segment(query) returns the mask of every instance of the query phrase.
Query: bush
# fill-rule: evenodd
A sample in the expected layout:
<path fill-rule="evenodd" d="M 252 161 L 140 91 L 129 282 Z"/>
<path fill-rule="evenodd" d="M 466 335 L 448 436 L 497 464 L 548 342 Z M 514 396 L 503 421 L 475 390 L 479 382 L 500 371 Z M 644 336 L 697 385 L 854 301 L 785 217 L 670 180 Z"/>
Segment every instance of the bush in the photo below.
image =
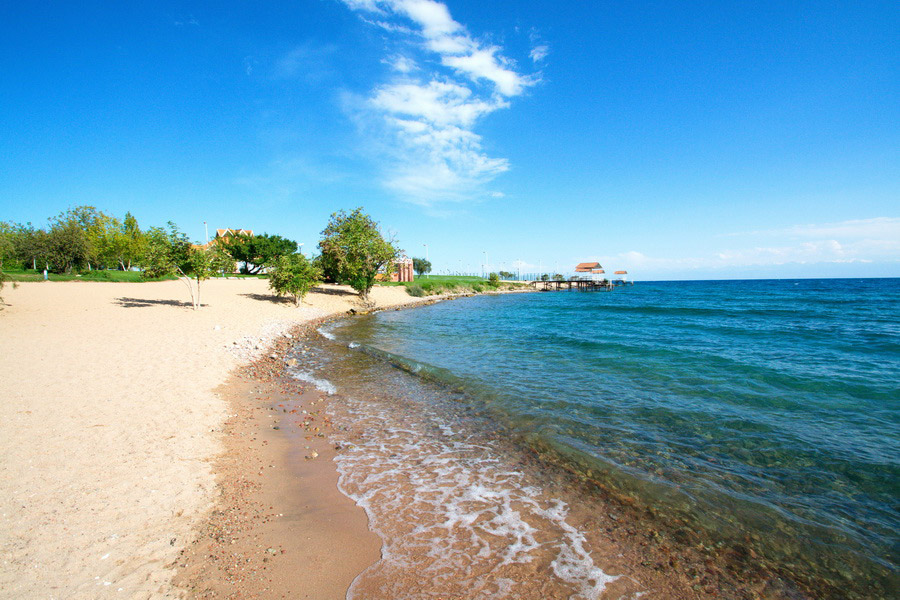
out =
<path fill-rule="evenodd" d="M 424 297 L 426 294 L 424 289 L 419 284 L 409 285 L 406 289 L 409 295 L 415 297 Z"/>
<path fill-rule="evenodd" d="M 471 286 L 474 292 L 478 293 L 482 293 L 484 288 L 481 284 L 475 283 Z"/>
<path fill-rule="evenodd" d="M 291 254 L 276 258 L 269 276 L 270 288 L 279 295 L 287 295 L 292 297 L 295 305 L 299 306 L 300 302 L 307 292 L 322 281 L 322 275 L 316 264 L 310 261 L 303 254 Z"/>

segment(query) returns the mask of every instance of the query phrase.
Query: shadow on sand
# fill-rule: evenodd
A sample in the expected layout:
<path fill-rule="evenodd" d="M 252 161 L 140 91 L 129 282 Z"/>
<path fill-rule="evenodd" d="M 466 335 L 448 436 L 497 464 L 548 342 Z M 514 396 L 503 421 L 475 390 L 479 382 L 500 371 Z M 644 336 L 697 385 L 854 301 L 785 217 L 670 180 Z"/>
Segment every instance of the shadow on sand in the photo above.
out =
<path fill-rule="evenodd" d="M 171 306 L 183 308 L 194 308 L 191 302 L 184 301 L 135 298 L 121 297 L 123 298 L 117 298 L 115 302 L 119 305 L 128 308 L 148 307 L 158 305 Z M 206 304 L 201 304 L 200 307 L 209 306 Z"/>
<path fill-rule="evenodd" d="M 279 296 L 272 294 L 246 293 L 240 295 L 254 300 L 279 304 L 293 304 L 293 300 L 287 296 Z"/>
<path fill-rule="evenodd" d="M 327 288 L 323 287 L 316 287 L 312 289 L 311 288 L 310 293 L 316 293 L 332 295 L 345 296 L 351 296 L 358 297 L 358 293 L 352 290 L 342 289 L 330 287 Z"/>

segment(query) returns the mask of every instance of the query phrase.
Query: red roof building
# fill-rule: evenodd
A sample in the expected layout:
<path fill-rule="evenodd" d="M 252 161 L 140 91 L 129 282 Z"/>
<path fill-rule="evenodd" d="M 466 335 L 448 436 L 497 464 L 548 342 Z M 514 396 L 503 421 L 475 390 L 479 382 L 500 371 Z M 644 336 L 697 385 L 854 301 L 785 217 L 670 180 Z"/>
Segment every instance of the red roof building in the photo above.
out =
<path fill-rule="evenodd" d="M 602 266 L 597 262 L 583 262 L 585 263 L 580 263 L 576 266 L 575 271 L 577 273 L 591 273 L 595 269 L 602 269 Z"/>

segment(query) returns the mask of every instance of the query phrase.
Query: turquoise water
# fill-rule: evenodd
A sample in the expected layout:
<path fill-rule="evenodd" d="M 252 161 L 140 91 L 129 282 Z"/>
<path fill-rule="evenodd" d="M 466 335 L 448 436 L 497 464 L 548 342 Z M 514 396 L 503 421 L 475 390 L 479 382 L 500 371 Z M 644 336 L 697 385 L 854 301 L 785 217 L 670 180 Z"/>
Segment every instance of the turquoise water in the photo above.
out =
<path fill-rule="evenodd" d="M 885 597 L 896 592 L 900 511 L 900 279 L 733 281 L 640 283 L 610 292 L 561 292 L 472 298 L 352 320 L 330 329 L 337 338 L 464 392 L 465 400 L 573 469 L 640 500 L 665 519 L 708 532 L 715 539 L 749 545 L 759 557 L 802 577 L 833 580 L 836 586 L 854 585 L 857 597 Z"/>

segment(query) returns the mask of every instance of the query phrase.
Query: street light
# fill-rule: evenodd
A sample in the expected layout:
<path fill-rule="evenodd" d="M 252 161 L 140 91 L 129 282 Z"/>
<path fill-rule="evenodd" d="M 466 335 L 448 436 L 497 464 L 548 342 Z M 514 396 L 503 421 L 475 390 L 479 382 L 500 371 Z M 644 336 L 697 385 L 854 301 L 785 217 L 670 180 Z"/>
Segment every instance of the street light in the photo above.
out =
<path fill-rule="evenodd" d="M 209 242 L 208 230 L 207 223 L 205 220 L 203 223 L 204 224 L 205 232 L 206 244 L 210 243 Z"/>
<path fill-rule="evenodd" d="M 425 249 L 426 259 L 426 263 L 429 263 L 428 246 L 427 244 L 423 244 L 423 245 Z M 427 271 L 426 272 L 426 278 L 429 278 L 429 275 Z"/>
<path fill-rule="evenodd" d="M 299 243 L 298 246 L 298 250 L 299 254 L 303 255 L 302 250 L 302 246 L 303 248 L 304 243 Z"/>
<path fill-rule="evenodd" d="M 488 262 L 488 256 L 486 251 L 483 251 L 484 257 L 483 273 L 483 277 L 487 278 Z"/>

